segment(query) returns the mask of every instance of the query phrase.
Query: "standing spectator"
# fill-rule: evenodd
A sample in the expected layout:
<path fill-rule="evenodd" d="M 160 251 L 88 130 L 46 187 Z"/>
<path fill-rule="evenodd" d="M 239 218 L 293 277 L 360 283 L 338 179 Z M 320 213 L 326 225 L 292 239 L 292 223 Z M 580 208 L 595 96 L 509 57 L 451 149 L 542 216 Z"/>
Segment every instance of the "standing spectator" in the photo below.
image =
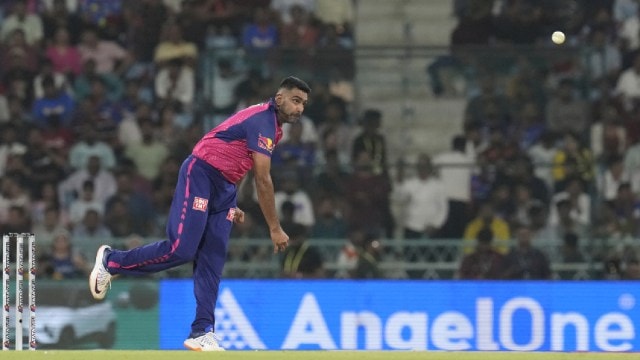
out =
<path fill-rule="evenodd" d="M 618 78 L 618 80 L 614 92 L 618 97 L 627 111 L 631 110 L 636 100 L 640 99 L 640 53 L 637 53 L 633 59 L 633 65 L 629 68 L 623 71 Z"/>
<path fill-rule="evenodd" d="M 247 59 L 250 67 L 254 69 L 258 69 L 262 70 L 269 59 L 271 52 L 278 44 L 279 39 L 277 26 L 271 20 L 269 10 L 259 7 L 254 10 L 253 18 L 253 22 L 249 22 L 244 28 L 242 36 L 242 45 L 247 55 Z"/>
<path fill-rule="evenodd" d="M 448 212 L 445 222 L 439 232 L 438 236 L 444 238 L 461 238 L 463 235 L 464 228 L 468 222 L 469 213 L 471 204 L 471 179 L 475 164 L 475 160 L 465 153 L 466 145 L 466 141 L 464 137 L 460 136 L 456 136 L 452 139 L 450 151 L 441 153 L 434 157 L 433 162 L 437 168 L 441 182 L 448 200 Z"/>
<path fill-rule="evenodd" d="M 448 212 L 448 203 L 447 196 L 444 185 L 438 178 L 434 176 L 431 158 L 425 154 L 419 154 L 415 165 L 417 176 L 399 183 L 398 194 L 401 202 L 404 206 L 401 219 L 404 229 L 404 238 L 408 239 L 429 238 L 437 236 L 438 231 L 445 222 Z"/>
<path fill-rule="evenodd" d="M 331 150 L 324 153 L 325 162 L 316 176 L 314 180 L 314 188 L 317 196 L 320 198 L 328 196 L 337 198 L 341 204 L 345 194 L 345 187 L 349 174 L 340 163 L 338 159 L 338 155 L 335 150 Z"/>
<path fill-rule="evenodd" d="M 283 228 L 289 236 L 289 246 L 285 250 L 282 257 L 282 277 L 297 279 L 308 278 L 323 278 L 325 275 L 324 266 L 324 262 L 321 254 L 317 248 L 309 243 L 307 239 L 307 229 L 302 224 L 298 224 L 294 222 Z"/>
<path fill-rule="evenodd" d="M 43 26 L 41 18 L 36 14 L 29 14 L 27 11 L 27 0 L 15 0 L 12 13 L 2 21 L 2 25 L 0 29 L 0 40 L 5 41 L 10 33 L 17 29 L 23 30 L 27 44 L 34 46 L 39 46 L 43 38 Z"/>
<path fill-rule="evenodd" d="M 483 228 L 477 235 L 475 250 L 471 254 L 465 255 L 460 265 L 457 276 L 461 279 L 500 279 L 503 273 L 504 255 L 494 250 L 492 245 L 493 235 L 492 231 L 488 228 Z"/>
<path fill-rule="evenodd" d="M 372 160 L 367 152 L 360 152 L 354 160 L 353 166 L 353 170 L 346 182 L 346 202 L 348 213 L 347 217 L 349 229 L 354 230 L 358 229 L 381 233 L 392 220 L 390 218 L 389 197 L 391 190 L 391 186 L 387 176 L 375 173 Z"/>
<path fill-rule="evenodd" d="M 323 110 L 324 116 L 320 118 L 313 119 L 318 125 L 318 133 L 321 141 L 319 147 L 323 154 L 330 152 L 335 152 L 341 165 L 349 165 L 352 159 L 353 143 L 355 135 L 353 127 L 349 121 L 346 103 L 342 99 L 329 95 L 326 106 Z"/>
<path fill-rule="evenodd" d="M 375 174 L 387 174 L 387 148 L 384 135 L 380 133 L 380 129 L 382 120 L 382 114 L 379 110 L 369 109 L 364 112 L 361 122 L 362 128 L 362 132 L 353 140 L 352 151 L 352 159 L 356 159 L 361 152 L 366 152 L 369 156 L 371 160 L 372 169 Z"/>
<path fill-rule="evenodd" d="M 506 256 L 503 277 L 507 279 L 538 280 L 551 279 L 551 271 L 549 261 L 546 255 L 532 244 L 532 234 L 530 228 L 524 225 L 520 225 L 515 229 L 516 239 L 516 244 Z"/>
<path fill-rule="evenodd" d="M 545 131 L 540 137 L 529 149 L 527 153 L 531 160 L 534 170 L 534 175 L 538 178 L 542 179 L 546 185 L 547 189 L 554 189 L 554 182 L 552 170 L 553 169 L 552 164 L 557 151 L 555 144 L 555 137 L 553 133 L 549 131 Z"/>

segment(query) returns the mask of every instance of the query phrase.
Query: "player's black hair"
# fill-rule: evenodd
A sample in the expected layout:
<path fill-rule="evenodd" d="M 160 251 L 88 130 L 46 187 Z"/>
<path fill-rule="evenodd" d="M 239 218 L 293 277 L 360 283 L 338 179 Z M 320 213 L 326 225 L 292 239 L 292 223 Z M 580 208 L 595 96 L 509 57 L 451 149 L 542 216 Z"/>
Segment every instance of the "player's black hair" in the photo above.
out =
<path fill-rule="evenodd" d="M 291 76 L 284 78 L 281 82 L 279 88 L 284 88 L 288 90 L 290 90 L 296 88 L 308 94 L 311 92 L 311 89 L 307 83 L 302 80 L 298 78 L 293 76 Z"/>

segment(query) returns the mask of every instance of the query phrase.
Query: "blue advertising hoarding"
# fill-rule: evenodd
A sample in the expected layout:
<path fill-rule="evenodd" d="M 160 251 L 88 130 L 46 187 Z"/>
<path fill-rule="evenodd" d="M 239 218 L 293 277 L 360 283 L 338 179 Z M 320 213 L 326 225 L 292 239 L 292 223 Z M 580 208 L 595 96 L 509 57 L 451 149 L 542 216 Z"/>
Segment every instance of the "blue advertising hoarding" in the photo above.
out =
<path fill-rule="evenodd" d="M 636 330 L 640 325 L 640 312 L 636 303 L 640 293 L 640 282 L 554 282 L 374 281 L 225 280 L 221 283 L 216 314 L 216 331 L 224 348 L 241 350 L 262 349 L 356 349 L 490 351 L 640 351 L 640 344 Z M 160 349 L 180 349 L 189 331 L 195 307 L 191 280 L 167 280 L 160 283 Z"/>

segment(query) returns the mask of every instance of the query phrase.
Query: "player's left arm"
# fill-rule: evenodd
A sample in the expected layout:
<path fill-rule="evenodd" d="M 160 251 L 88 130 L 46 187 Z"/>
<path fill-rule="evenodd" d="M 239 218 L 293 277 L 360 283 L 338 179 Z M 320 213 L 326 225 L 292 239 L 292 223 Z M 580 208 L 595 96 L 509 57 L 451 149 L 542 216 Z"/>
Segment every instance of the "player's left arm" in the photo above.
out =
<path fill-rule="evenodd" d="M 243 223 L 245 218 L 245 213 L 238 207 L 236 207 L 234 213 L 234 215 L 233 222 L 237 224 Z"/>

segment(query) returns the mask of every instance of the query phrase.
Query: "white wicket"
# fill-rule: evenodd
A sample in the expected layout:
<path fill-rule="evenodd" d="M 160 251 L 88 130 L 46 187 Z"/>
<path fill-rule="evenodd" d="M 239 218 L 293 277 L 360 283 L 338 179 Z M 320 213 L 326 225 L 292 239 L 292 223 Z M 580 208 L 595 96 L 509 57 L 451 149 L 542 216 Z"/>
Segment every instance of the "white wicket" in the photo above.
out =
<path fill-rule="evenodd" d="M 3 305 L 3 313 L 2 350 L 9 350 L 11 345 L 10 334 L 10 250 L 11 239 L 15 239 L 16 243 L 16 253 L 15 312 L 15 326 L 14 330 L 15 340 L 15 350 L 23 350 L 23 327 L 24 305 L 23 288 L 25 268 L 24 267 L 24 248 L 25 238 L 28 242 L 28 264 L 29 268 L 28 281 L 29 323 L 28 346 L 30 350 L 36 350 L 36 323 L 35 319 L 36 303 L 35 280 L 36 269 L 35 248 L 35 236 L 32 234 L 12 234 L 3 235 Z"/>

